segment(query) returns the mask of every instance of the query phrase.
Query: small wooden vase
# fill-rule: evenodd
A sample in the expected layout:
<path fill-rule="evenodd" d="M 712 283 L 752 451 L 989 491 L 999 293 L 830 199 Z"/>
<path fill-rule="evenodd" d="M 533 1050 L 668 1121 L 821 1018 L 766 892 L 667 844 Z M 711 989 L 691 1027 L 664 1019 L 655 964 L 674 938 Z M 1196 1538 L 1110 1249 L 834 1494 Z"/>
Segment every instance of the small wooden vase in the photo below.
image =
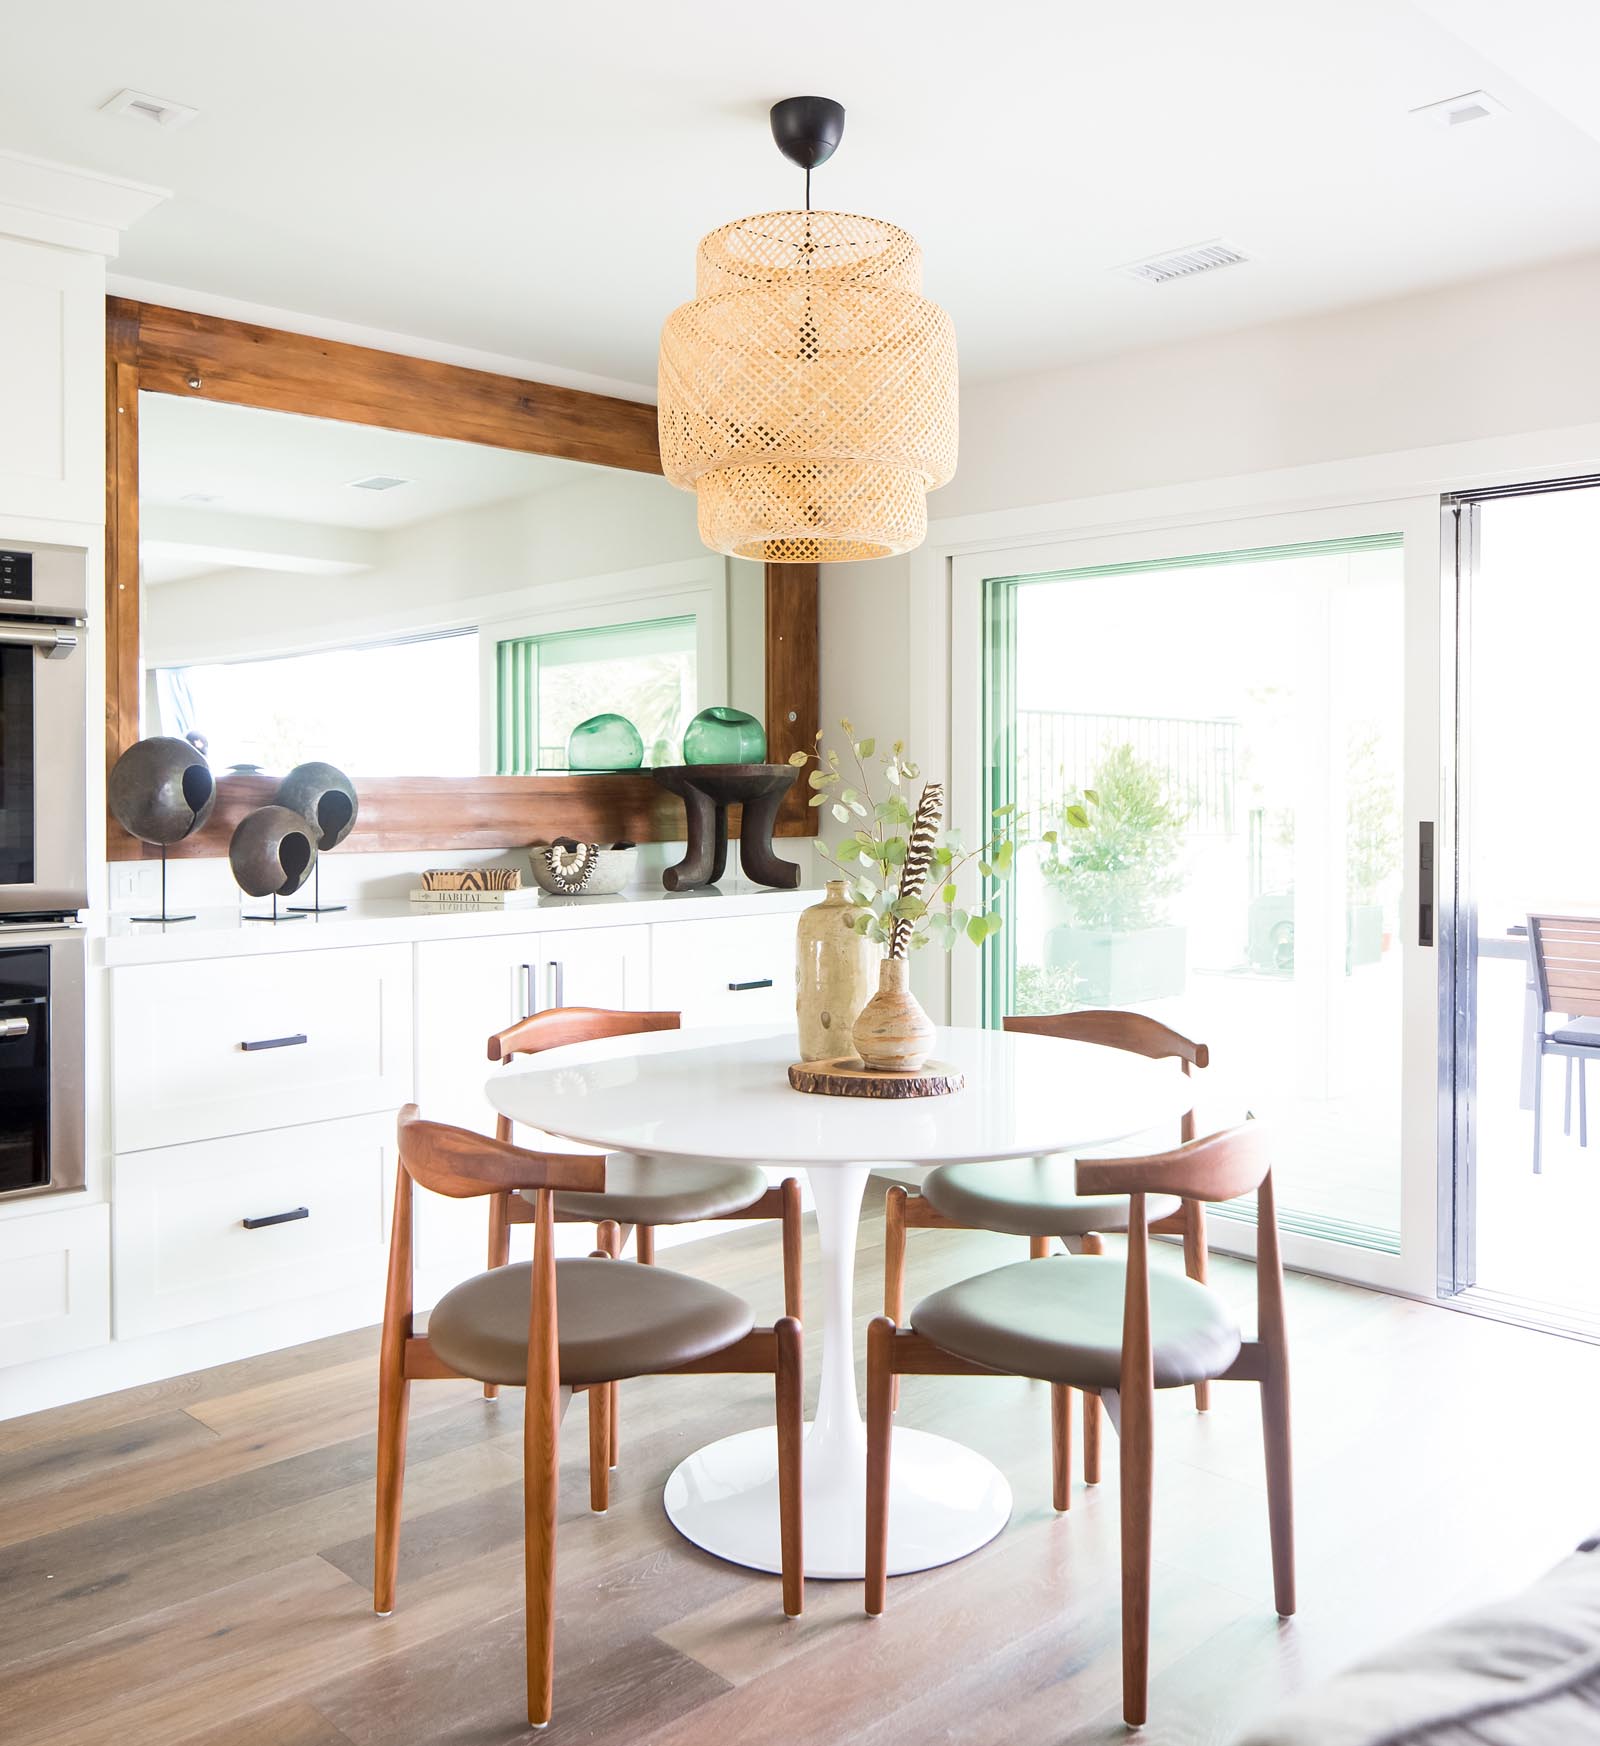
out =
<path fill-rule="evenodd" d="M 878 992 L 865 1004 L 854 1024 L 851 1036 L 858 1056 L 867 1068 L 878 1071 L 915 1072 L 925 1064 L 935 1042 L 934 1026 L 909 989 L 907 958 L 884 958 L 880 964 Z"/>

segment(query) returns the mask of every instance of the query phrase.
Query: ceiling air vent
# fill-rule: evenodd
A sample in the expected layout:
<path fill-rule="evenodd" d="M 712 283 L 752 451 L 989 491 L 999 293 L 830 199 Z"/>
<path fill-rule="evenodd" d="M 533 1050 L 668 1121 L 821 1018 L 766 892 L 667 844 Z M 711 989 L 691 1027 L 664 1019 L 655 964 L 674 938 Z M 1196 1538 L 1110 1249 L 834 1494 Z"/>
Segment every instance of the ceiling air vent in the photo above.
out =
<path fill-rule="evenodd" d="M 1446 130 L 1507 114 L 1505 105 L 1490 93 L 1480 89 L 1410 110 L 1411 115 Z"/>
<path fill-rule="evenodd" d="M 121 115 L 165 128 L 175 128 L 185 126 L 197 116 L 198 110 L 190 106 L 130 89 L 124 89 L 101 106 L 101 112 L 112 115 Z"/>
<path fill-rule="evenodd" d="M 1187 278 L 1246 261 L 1252 258 L 1228 243 L 1218 240 L 1193 246 L 1126 265 L 1117 270 L 1148 284 L 1161 284 L 1177 279 Z"/>
<path fill-rule="evenodd" d="M 409 484 L 409 480 L 394 476 L 374 475 L 348 482 L 352 488 L 375 492 L 383 492 Z"/>

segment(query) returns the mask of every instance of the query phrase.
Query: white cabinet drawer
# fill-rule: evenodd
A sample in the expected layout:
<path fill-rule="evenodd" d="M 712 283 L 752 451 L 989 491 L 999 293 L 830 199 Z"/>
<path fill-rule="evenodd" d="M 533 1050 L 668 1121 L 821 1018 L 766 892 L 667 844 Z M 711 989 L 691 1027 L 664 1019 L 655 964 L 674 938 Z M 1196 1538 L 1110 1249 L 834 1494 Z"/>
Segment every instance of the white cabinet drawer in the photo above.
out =
<path fill-rule="evenodd" d="M 765 1026 L 794 1020 L 795 915 L 789 913 L 656 924 L 652 929 L 652 1003 L 659 1009 L 680 1011 L 685 1027 L 747 1023 Z"/>
<path fill-rule="evenodd" d="M 125 967 L 112 972 L 113 1148 L 120 1153 L 383 1110 L 392 1114 L 410 1097 L 412 1060 L 411 951 L 405 945 Z"/>
<path fill-rule="evenodd" d="M 394 1114 L 387 1112 L 297 1128 L 143 1152 L 116 1158 L 113 1242 L 116 1337 L 133 1337 L 362 1284 L 382 1289 L 395 1163 Z"/>
<path fill-rule="evenodd" d="M 110 1337 L 109 1206 L 98 1204 L 22 1214 L 0 1221 L 0 1367 L 41 1359 L 105 1343 Z"/>

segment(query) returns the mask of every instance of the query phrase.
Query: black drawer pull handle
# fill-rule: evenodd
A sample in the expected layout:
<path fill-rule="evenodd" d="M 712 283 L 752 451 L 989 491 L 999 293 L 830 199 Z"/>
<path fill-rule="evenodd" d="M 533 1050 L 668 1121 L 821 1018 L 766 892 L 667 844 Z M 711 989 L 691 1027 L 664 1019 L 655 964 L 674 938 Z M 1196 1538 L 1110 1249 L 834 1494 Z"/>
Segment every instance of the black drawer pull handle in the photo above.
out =
<path fill-rule="evenodd" d="M 291 1210 L 256 1218 L 245 1218 L 241 1221 L 244 1228 L 248 1230 L 254 1230 L 310 1218 L 309 1207 L 301 1206 Z"/>
<path fill-rule="evenodd" d="M 238 1045 L 242 1052 L 256 1052 L 303 1045 L 307 1044 L 308 1038 L 306 1034 L 301 1033 L 281 1037 L 247 1041 L 243 1041 Z"/>
<path fill-rule="evenodd" d="M 769 988 L 773 986 L 773 979 L 769 978 L 739 982 L 729 982 L 728 987 L 729 991 L 736 992 Z"/>

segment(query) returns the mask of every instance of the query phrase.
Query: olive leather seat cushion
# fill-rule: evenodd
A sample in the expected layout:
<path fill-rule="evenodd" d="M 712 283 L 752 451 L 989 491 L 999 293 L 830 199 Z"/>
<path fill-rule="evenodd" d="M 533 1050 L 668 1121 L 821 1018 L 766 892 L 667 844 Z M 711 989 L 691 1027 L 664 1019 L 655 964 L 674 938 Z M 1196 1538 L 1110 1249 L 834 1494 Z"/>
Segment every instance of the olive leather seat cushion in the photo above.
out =
<path fill-rule="evenodd" d="M 921 1184 L 923 1196 L 937 1212 L 967 1227 L 1023 1236 L 1066 1237 L 1096 1232 L 1119 1232 L 1128 1228 L 1129 1202 L 1126 1196 L 1079 1197 L 1075 1187 L 1075 1161 L 1068 1157 L 1051 1157 L 940 1166 L 929 1171 Z M 1177 1211 L 1181 1203 L 1175 1196 L 1147 1196 L 1147 1219 L 1153 1222 Z"/>
<path fill-rule="evenodd" d="M 769 1185 L 763 1171 L 753 1166 L 706 1160 L 678 1161 L 611 1153 L 606 1160 L 606 1188 L 602 1193 L 557 1192 L 554 1207 L 560 1215 L 597 1222 L 608 1219 L 628 1224 L 679 1224 L 720 1217 L 747 1209 L 766 1193 Z"/>
<path fill-rule="evenodd" d="M 560 1382 L 569 1387 L 656 1373 L 711 1355 L 750 1333 L 754 1314 L 744 1300 L 724 1290 L 664 1268 L 620 1261 L 573 1259 L 556 1263 Z M 430 1313 L 427 1332 L 432 1349 L 452 1370 L 482 1381 L 520 1386 L 526 1378 L 532 1264 L 519 1262 L 478 1275 L 446 1292 Z"/>
<path fill-rule="evenodd" d="M 1121 1262 L 1097 1257 L 1060 1257 L 1012 1264 L 945 1288 L 920 1302 L 910 1314 L 913 1329 L 950 1353 L 1005 1373 L 1094 1389 L 1119 1387 L 1126 1269 Z M 1178 1387 L 1220 1376 L 1233 1363 L 1241 1347 L 1241 1332 L 1229 1308 L 1213 1291 L 1178 1274 L 1152 1269 L 1150 1291 L 1155 1386 Z"/>
<path fill-rule="evenodd" d="M 1527 1590 L 1401 1641 L 1328 1680 L 1249 1728 L 1235 1746 L 1576 1746 L 1600 1740 L 1600 1558 L 1592 1540 Z"/>

